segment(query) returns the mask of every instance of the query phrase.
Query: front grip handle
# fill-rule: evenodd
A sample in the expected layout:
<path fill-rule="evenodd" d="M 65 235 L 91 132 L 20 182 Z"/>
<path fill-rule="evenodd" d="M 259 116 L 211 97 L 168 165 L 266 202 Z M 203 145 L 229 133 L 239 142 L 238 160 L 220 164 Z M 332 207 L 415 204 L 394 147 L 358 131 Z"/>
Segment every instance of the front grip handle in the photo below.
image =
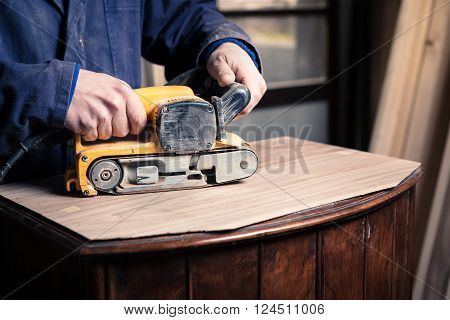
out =
<path fill-rule="evenodd" d="M 220 87 L 216 80 L 212 79 L 205 67 L 200 67 L 186 71 L 179 75 L 167 83 L 167 85 L 181 85 L 190 87 L 198 96 L 212 103 L 215 107 L 217 118 L 217 139 L 224 139 L 226 136 L 225 131 L 225 126 L 229 124 L 248 104 L 250 102 L 251 96 L 249 89 L 245 85 L 238 83 L 234 83 L 226 87 Z"/>
<path fill-rule="evenodd" d="M 238 114 L 242 112 L 249 103 L 251 99 L 251 94 L 249 90 L 245 85 L 238 83 L 235 83 L 223 89 L 227 90 L 220 98 L 215 96 L 212 97 L 212 102 L 215 108 L 217 120 L 217 139 L 225 139 L 226 137 L 225 128 Z"/>
<path fill-rule="evenodd" d="M 227 91 L 220 97 L 221 103 L 222 112 L 224 120 L 224 126 L 228 125 L 238 114 L 242 112 L 249 103 L 251 99 L 251 94 L 249 90 L 245 85 L 238 83 L 234 83 L 227 87 Z M 212 98 L 217 101 L 218 98 Z"/>
<path fill-rule="evenodd" d="M 246 86 L 236 82 L 226 87 L 220 87 L 216 80 L 212 79 L 205 67 L 199 67 L 187 71 L 177 76 L 166 84 L 170 86 L 176 85 L 187 86 L 191 88 L 196 94 L 207 101 L 211 101 L 215 106 L 217 99 L 221 99 L 224 117 L 224 124 L 226 125 L 234 119 L 248 104 L 251 98 L 250 92 Z"/>

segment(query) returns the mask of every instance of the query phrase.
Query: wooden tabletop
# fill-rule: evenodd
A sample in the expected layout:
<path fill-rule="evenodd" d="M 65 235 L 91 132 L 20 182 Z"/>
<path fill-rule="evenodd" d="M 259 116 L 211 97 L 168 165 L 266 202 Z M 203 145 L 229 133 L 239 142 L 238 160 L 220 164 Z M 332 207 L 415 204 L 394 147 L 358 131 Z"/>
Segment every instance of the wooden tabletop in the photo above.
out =
<path fill-rule="evenodd" d="M 127 252 L 131 245 L 135 251 L 172 249 L 239 240 L 307 227 L 348 216 L 389 200 L 416 183 L 421 172 L 419 163 L 391 158 L 292 138 L 277 138 L 254 143 L 260 162 L 260 168 L 254 176 L 242 182 L 202 189 L 122 196 L 103 195 L 92 198 L 85 198 L 64 192 L 62 177 L 54 177 L 38 182 L 17 183 L 0 186 L 0 209 L 6 213 L 28 221 L 74 245 L 82 245 L 84 254 L 96 254 L 106 251 Z"/>

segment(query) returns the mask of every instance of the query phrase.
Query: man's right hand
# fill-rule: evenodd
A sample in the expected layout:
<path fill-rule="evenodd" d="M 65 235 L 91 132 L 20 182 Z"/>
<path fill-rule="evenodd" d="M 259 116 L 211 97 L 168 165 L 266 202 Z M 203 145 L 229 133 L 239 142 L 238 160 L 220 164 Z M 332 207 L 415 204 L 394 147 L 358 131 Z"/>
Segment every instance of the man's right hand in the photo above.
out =
<path fill-rule="evenodd" d="M 99 139 L 105 140 L 114 137 L 124 137 L 129 134 L 136 135 L 140 133 L 145 126 L 147 121 L 147 116 L 145 110 L 137 96 L 128 84 L 118 79 L 105 74 L 92 72 L 85 70 L 80 70 L 74 94 L 66 118 L 65 126 L 70 130 L 82 136 L 85 141 L 92 141 Z"/>

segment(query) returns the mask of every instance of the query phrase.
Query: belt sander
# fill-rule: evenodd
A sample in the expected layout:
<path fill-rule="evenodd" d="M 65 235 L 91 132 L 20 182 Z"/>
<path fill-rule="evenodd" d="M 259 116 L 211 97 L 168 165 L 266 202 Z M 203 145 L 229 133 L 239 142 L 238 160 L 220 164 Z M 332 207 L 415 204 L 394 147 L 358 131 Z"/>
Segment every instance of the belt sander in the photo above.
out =
<path fill-rule="evenodd" d="M 208 99 L 196 95 L 190 87 L 177 85 L 143 88 L 135 90 L 148 115 L 148 124 L 140 135 L 102 141 L 86 142 L 77 134 L 74 138 L 74 159 L 73 168 L 67 169 L 65 178 L 67 191 L 75 189 L 85 196 L 94 196 L 100 192 L 114 194 L 126 194 L 196 188 L 239 180 L 249 177 L 257 171 L 258 159 L 250 145 L 238 136 L 225 130 L 226 126 L 243 110 L 250 100 L 250 92 L 243 84 L 234 83 L 220 96 L 212 96 Z"/>

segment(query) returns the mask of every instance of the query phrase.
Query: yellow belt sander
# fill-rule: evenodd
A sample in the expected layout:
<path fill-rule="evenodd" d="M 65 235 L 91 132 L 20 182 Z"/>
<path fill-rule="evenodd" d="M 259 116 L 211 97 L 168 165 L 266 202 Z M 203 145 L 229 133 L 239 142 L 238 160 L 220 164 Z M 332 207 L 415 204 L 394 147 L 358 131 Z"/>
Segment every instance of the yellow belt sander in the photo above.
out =
<path fill-rule="evenodd" d="M 113 194 L 126 194 L 195 188 L 235 181 L 249 177 L 257 171 L 258 159 L 250 145 L 238 136 L 225 131 L 226 125 L 238 115 L 250 101 L 250 92 L 243 84 L 234 83 L 219 97 L 213 95 L 209 101 L 196 95 L 189 86 L 167 86 L 143 88 L 135 90 L 148 114 L 148 124 L 144 131 L 138 136 L 129 137 L 104 141 L 84 142 L 78 134 L 74 138 L 74 167 L 66 171 L 66 187 L 68 191 L 75 189 L 85 196 L 93 196 L 101 192 Z"/>
<path fill-rule="evenodd" d="M 87 196 L 93 196 L 101 192 L 115 194 L 125 194 L 195 188 L 235 181 L 249 177 L 256 172 L 258 165 L 258 158 L 249 144 L 236 135 L 225 131 L 225 127 L 246 107 L 250 100 L 250 92 L 244 85 L 235 83 L 224 89 L 219 87 L 216 81 L 210 78 L 205 68 L 196 68 L 188 71 L 178 76 L 165 86 L 145 88 L 135 90 L 147 112 L 148 123 L 141 135 L 105 141 L 86 142 L 78 135 L 74 136 L 74 151 L 73 162 L 65 175 L 65 183 L 67 191 L 76 190 Z M 60 143 L 67 140 L 66 130 L 56 129 L 45 129 L 31 135 L 21 142 L 11 156 L 0 168 L 0 184 L 14 165 L 24 154 L 44 144 Z"/>

